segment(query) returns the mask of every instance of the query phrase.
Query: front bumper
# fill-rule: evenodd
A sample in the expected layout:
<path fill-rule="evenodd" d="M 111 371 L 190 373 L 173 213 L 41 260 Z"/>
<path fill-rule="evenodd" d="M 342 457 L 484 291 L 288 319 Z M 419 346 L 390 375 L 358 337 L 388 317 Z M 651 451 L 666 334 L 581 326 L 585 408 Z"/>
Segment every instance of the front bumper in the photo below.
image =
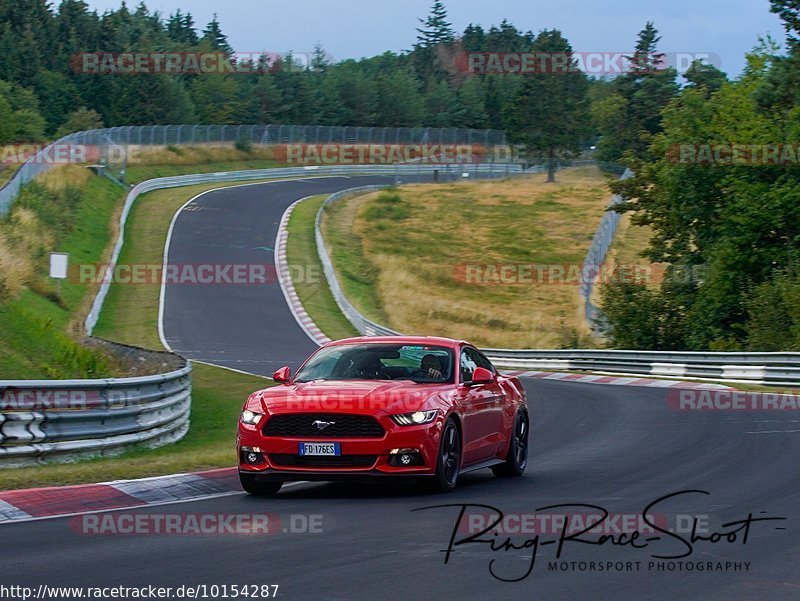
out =
<path fill-rule="evenodd" d="M 237 453 L 240 472 L 259 476 L 259 480 L 285 481 L 298 480 L 350 480 L 392 476 L 428 476 L 434 474 L 441 430 L 443 419 L 439 418 L 430 424 L 415 426 L 398 426 L 387 416 L 374 416 L 385 430 L 381 438 L 338 438 L 299 436 L 265 436 L 262 432 L 264 424 L 257 426 L 247 426 L 240 423 L 237 438 Z M 303 442 L 339 443 L 341 450 L 341 457 L 299 457 L 299 444 Z M 398 458 L 413 449 L 417 451 L 411 465 L 402 465 Z M 252 453 L 258 454 L 259 459 L 255 464 L 247 458 Z"/>

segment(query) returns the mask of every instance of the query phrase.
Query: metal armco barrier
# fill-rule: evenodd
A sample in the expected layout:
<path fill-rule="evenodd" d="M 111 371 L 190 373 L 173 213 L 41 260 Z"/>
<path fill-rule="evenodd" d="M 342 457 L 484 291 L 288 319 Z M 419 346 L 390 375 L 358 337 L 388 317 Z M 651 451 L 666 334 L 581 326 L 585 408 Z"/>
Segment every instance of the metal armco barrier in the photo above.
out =
<path fill-rule="evenodd" d="M 125 224 L 132 205 L 140 195 L 154 190 L 208 183 L 241 182 L 276 179 L 345 175 L 385 175 L 394 176 L 397 183 L 401 182 L 404 176 L 431 174 L 436 171 L 451 178 L 460 178 L 466 173 L 473 177 L 502 177 L 525 173 L 520 165 L 514 164 L 483 164 L 449 165 L 423 164 L 397 165 L 318 166 L 211 173 L 158 178 L 143 182 L 132 188 L 125 201 L 120 218 L 119 234 L 103 281 L 85 322 L 86 335 L 91 335 L 99 317 L 124 240 Z"/>
<path fill-rule="evenodd" d="M 84 380 L 0 381 L 0 467 L 19 467 L 52 460 L 61 461 L 93 456 L 114 454 L 133 446 L 152 448 L 177 441 L 188 431 L 191 400 L 191 365 L 187 362 L 182 368 L 165 374 L 127 378 Z"/>
<path fill-rule="evenodd" d="M 741 353 L 713 352 L 688 352 L 607 350 L 529 350 L 485 349 L 494 362 L 506 367 L 522 369 L 579 370 L 649 376 L 657 376 L 792 386 L 800 385 L 800 353 L 759 352 Z"/>
<path fill-rule="evenodd" d="M 496 365 L 506 368 L 525 370 L 562 370 L 599 372 L 637 376 L 654 376 L 793 386 L 800 385 L 800 353 L 734 353 L 603 350 L 536 350 L 482 349 Z M 315 232 L 318 253 L 330 288 L 339 308 L 360 334 L 367 336 L 396 335 L 400 333 L 372 321 L 361 314 L 347 299 L 338 280 L 321 231 L 321 217 L 325 206 L 347 197 L 380 189 L 380 185 L 347 190 L 331 195 L 317 214 Z M 603 258 L 608 247 L 603 244 L 596 247 Z"/>

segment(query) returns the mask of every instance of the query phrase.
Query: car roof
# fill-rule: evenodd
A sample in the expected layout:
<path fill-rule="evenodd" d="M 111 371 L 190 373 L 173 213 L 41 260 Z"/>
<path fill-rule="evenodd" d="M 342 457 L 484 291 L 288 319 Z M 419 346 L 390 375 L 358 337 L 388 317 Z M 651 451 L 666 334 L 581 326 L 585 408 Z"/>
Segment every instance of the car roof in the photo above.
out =
<path fill-rule="evenodd" d="M 468 342 L 442 337 L 414 336 L 381 336 L 379 337 L 357 337 L 340 340 L 329 343 L 324 346 L 335 346 L 348 344 L 369 343 L 424 345 L 434 345 L 455 348 Z"/>

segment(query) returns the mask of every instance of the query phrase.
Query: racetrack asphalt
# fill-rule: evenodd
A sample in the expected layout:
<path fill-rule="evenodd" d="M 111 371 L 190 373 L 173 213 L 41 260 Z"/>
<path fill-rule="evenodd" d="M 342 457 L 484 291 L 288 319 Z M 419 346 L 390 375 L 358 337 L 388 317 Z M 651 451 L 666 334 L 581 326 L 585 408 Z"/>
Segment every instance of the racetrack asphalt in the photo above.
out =
<path fill-rule="evenodd" d="M 496 480 L 488 471 L 463 476 L 455 493 L 429 496 L 408 483 L 349 484 L 302 483 L 288 487 L 272 500 L 240 495 L 122 512 L 135 515 L 268 513 L 279 531 L 269 535 L 97 535 L 84 533 L 80 516 L 0 526 L 5 553 L 1 565 L 3 583 L 33 586 L 43 583 L 61 586 L 280 585 L 277 599 L 328 600 L 608 600 L 800 600 L 798 525 L 800 426 L 793 412 L 678 412 L 667 405 L 668 390 L 525 379 L 532 416 L 530 463 L 524 478 Z M 267 375 L 283 364 L 297 365 L 315 347 L 290 314 L 279 286 L 189 286 L 168 287 L 165 310 L 165 334 L 173 349 L 194 359 Z M 530 576 L 515 583 L 498 580 L 519 578 L 529 567 L 536 532 L 508 532 L 518 549 L 492 551 L 484 542 L 456 546 L 446 565 L 444 557 L 460 507 L 413 510 L 439 504 L 479 504 L 502 510 L 507 516 L 598 513 L 576 507 L 536 511 L 551 504 L 591 504 L 625 516 L 639 516 L 648 504 L 673 492 L 700 490 L 663 502 L 651 510 L 658 525 L 685 526 L 687 515 L 707 516 L 708 524 L 700 533 L 729 532 L 737 527 L 722 525 L 749 517 L 783 517 L 787 520 L 752 523 L 745 544 L 740 530 L 736 541 L 696 542 L 690 557 L 658 560 L 651 555 L 682 555 L 689 547 L 665 533 L 646 532 L 635 544 L 644 545 L 644 537 L 661 536 L 641 548 L 608 542 L 598 546 L 567 540 L 554 571 L 557 531 L 540 532 L 537 560 Z M 169 256 L 172 263 L 272 263 L 272 255 L 259 247 L 273 247 L 282 211 L 299 198 L 387 180 L 373 177 L 319 179 L 231 188 L 203 195 L 183 211 L 175 224 Z M 741 562 L 741 570 L 708 571 L 719 563 Z M 308 520 L 321 526 L 321 532 L 298 532 Z M 466 513 L 485 514 L 488 508 L 468 508 Z M 581 538 L 597 541 L 599 534 L 588 533 Z"/>

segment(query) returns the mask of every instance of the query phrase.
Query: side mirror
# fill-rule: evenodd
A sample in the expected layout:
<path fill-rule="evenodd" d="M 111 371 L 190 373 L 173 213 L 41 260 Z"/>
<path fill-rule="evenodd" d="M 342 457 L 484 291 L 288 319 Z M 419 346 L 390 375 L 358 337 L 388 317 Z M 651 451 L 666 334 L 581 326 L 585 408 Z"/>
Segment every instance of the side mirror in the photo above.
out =
<path fill-rule="evenodd" d="M 495 381 L 494 375 L 491 371 L 485 368 L 479 367 L 474 370 L 472 378 L 472 384 L 485 384 L 493 382 Z"/>
<path fill-rule="evenodd" d="M 284 366 L 275 372 L 273 376 L 273 380 L 277 383 L 285 384 L 291 382 L 291 370 L 289 366 Z"/>

